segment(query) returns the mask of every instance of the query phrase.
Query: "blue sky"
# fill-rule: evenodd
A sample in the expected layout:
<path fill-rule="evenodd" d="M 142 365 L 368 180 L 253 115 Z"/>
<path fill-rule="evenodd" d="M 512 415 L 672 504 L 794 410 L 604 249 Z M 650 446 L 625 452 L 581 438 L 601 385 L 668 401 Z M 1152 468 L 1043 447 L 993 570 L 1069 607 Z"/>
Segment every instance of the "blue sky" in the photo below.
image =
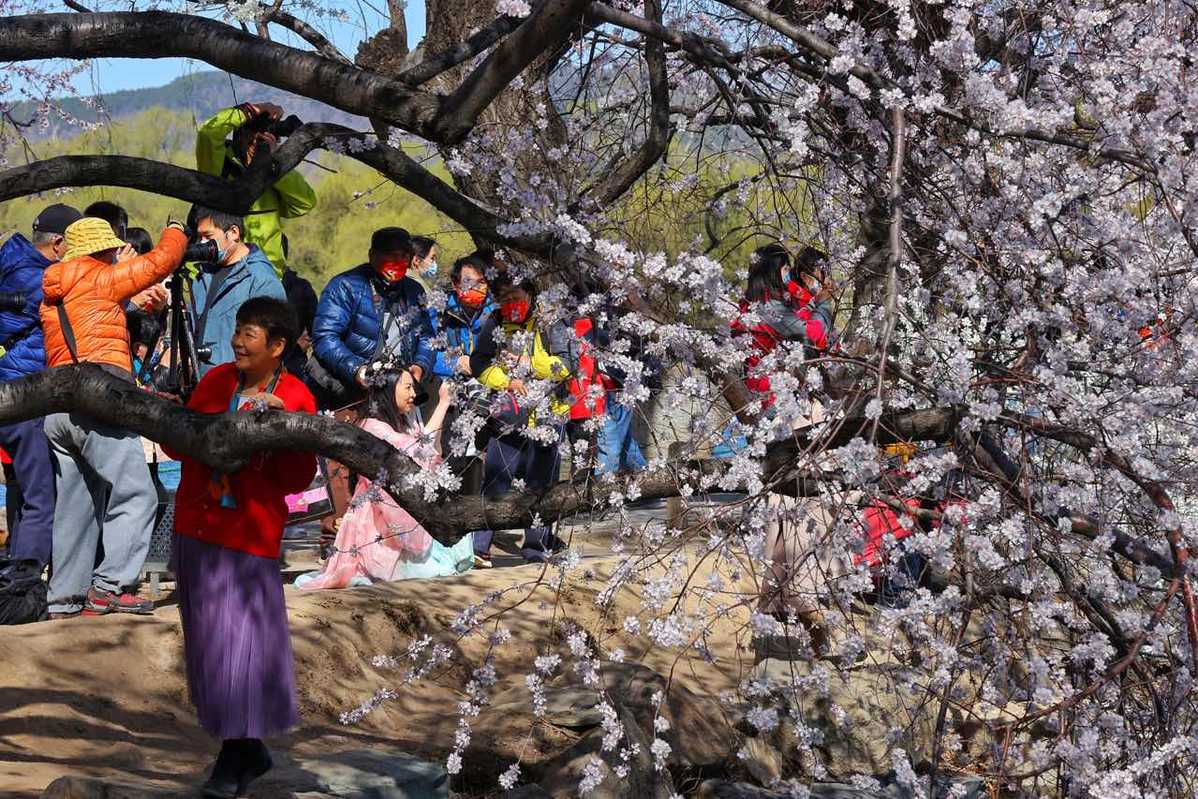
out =
<path fill-rule="evenodd" d="M 80 94 L 87 95 L 163 85 L 182 75 L 213 69 L 204 62 L 190 59 L 110 59 L 93 59 L 90 69 L 76 77 L 75 86 Z M 348 3 L 344 6 L 353 18 L 345 22 L 314 19 L 307 20 L 328 36 L 351 60 L 366 31 L 373 33 L 384 25 L 386 19 L 369 5 Z M 425 10 L 423 2 L 409 3 L 406 13 L 410 45 L 415 46 L 423 36 L 425 28 Z M 277 41 L 307 49 L 312 49 L 288 31 L 277 26 L 271 26 L 271 35 Z M 379 3 L 377 7 L 386 9 L 385 3 Z"/>

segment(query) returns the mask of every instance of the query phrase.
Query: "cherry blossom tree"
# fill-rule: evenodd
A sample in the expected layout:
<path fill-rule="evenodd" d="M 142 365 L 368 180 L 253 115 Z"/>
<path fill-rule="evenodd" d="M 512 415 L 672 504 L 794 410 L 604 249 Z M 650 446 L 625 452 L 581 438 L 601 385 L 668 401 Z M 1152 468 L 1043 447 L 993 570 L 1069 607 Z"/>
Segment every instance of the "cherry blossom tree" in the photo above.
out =
<path fill-rule="evenodd" d="M 273 179 L 317 147 L 350 155 L 432 204 L 540 284 L 547 317 L 597 316 L 614 331 L 603 360 L 626 369 L 628 403 L 702 404 L 685 446 L 638 475 L 583 479 L 503 506 L 511 524 L 584 511 L 624 520 L 612 546 L 619 563 L 597 601 L 639 588 L 643 613 L 610 620 L 625 634 L 681 659 L 703 656 L 706 629 L 717 620 L 742 619 L 747 636 L 792 640 L 810 660 L 789 685 L 749 678 L 741 688 L 745 724 L 762 736 L 790 728 L 805 767 L 782 776 L 796 786 L 834 770 L 808 712 L 815 698 L 862 664 L 898 664 L 886 674 L 909 710 L 891 723 L 896 776 L 919 786 L 966 767 L 1006 791 L 1067 796 L 1190 796 L 1194 789 L 1198 617 L 1189 572 L 1198 437 L 1194 273 L 1198 195 L 1192 176 L 1198 106 L 1192 85 L 1197 13 L 1185 2 L 1134 4 L 1081 0 L 802 2 L 795 0 L 428 1 L 425 43 L 408 53 L 403 3 L 389 3 L 390 21 L 349 58 L 320 32 L 322 11 L 304 3 L 148 4 L 47 14 L 24 0 L 0 0 L 0 60 L 14 65 L 0 88 L 18 85 L 48 113 L 80 58 L 187 56 L 368 118 L 371 131 L 309 123 L 233 183 L 164 163 L 118 156 L 71 156 L 29 163 L 15 144 L 22 124 L 7 109 L 0 200 L 95 183 L 144 189 L 239 212 Z M 826 253 L 837 301 L 835 341 L 823 352 L 782 345 L 757 365 L 778 399 L 770 409 L 744 388 L 746 340 L 730 335 L 752 245 L 775 239 Z M 210 459 L 219 436 L 196 431 L 220 423 L 241 448 L 304 446 L 382 470 L 382 485 L 447 540 L 486 517 L 487 502 L 461 503 L 452 475 L 419 473 L 327 419 L 304 422 L 264 413 L 239 422 L 192 422 L 176 447 Z M 803 618 L 760 612 L 766 526 L 778 522 L 818 530 L 804 542 L 818 602 Z M 538 658 L 529 685 L 534 705 L 549 676 L 569 664 L 589 686 L 613 656 L 613 643 L 580 630 Z M 642 496 L 699 498 L 715 491 L 743 491 L 741 502 L 700 508 L 681 530 L 633 524 L 624 503 Z M 49 395 L 68 408 L 88 392 L 54 393 L 55 381 L 104 380 L 71 371 L 0 389 L 0 417 L 31 415 Z M 474 670 L 448 766 L 459 769 L 496 675 L 490 661 Z M 506 645 L 502 595 L 463 609 L 455 630 Z M 874 573 L 862 562 L 864 513 L 893 510 L 899 522 Z M 642 336 L 671 369 L 666 388 L 653 399 L 629 344 Z M 419 679 L 451 657 L 446 645 L 416 641 L 402 679 Z M 621 768 L 631 756 L 620 715 L 606 704 L 604 758 Z M 542 578 L 559 590 L 584 572 L 575 547 L 557 556 Z M 744 437 L 744 448 L 720 464 L 702 456 L 724 434 Z M 669 761 L 671 730 L 657 728 L 649 750 L 659 768 Z M 145 397 L 144 433 L 163 438 L 162 409 Z M 405 142 L 443 159 L 454 181 L 439 179 Z M 894 582 L 903 601 L 876 604 L 878 580 Z M 456 430 L 459 448 L 483 420 L 465 413 Z M 271 41 L 280 26 L 307 42 L 307 50 Z M 915 552 L 928 564 L 916 580 L 899 573 Z M 897 467 L 881 449 L 894 443 L 915 456 Z M 390 696 L 389 688 L 346 715 L 350 722 Z M 925 726 L 933 743 L 918 752 L 908 745 Z M 533 398 L 548 407 L 550 388 L 534 385 Z M 500 778 L 506 788 L 521 774 L 517 763 Z"/>

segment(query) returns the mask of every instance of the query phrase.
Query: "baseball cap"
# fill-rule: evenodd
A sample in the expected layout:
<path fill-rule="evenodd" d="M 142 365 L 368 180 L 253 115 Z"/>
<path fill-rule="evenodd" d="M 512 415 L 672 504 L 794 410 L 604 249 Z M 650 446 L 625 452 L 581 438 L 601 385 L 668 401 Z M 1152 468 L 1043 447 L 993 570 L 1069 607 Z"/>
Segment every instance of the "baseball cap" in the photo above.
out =
<path fill-rule="evenodd" d="M 64 204 L 54 204 L 43 209 L 33 222 L 32 231 L 37 232 L 49 233 L 64 235 L 67 227 L 82 218 L 82 214 L 74 208 Z"/>

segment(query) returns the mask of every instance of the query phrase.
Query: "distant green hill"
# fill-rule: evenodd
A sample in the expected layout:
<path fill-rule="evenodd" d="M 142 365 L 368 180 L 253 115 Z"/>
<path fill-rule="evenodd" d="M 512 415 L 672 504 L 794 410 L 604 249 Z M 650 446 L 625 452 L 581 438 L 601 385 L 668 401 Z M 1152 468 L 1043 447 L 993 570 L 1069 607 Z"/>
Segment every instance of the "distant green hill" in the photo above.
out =
<path fill-rule="evenodd" d="M 344 157 L 321 152 L 317 166 L 303 163 L 301 170 L 317 190 L 318 206 L 304 218 L 284 221 L 284 230 L 290 241 L 292 265 L 319 288 L 333 275 L 365 260 L 371 232 L 380 227 L 398 225 L 416 234 L 433 236 L 442 245 L 445 273 L 453 259 L 474 249 L 470 239 L 457 224 L 437 212 L 423 200 L 389 182 L 373 169 Z M 153 107 L 87 133 L 34 143 L 38 159 L 66 154 L 119 154 L 152 158 L 193 168 L 194 162 L 195 123 L 190 113 Z M 155 239 L 170 214 L 180 219 L 187 214 L 187 204 L 148 192 L 100 187 L 62 190 L 0 203 L 0 239 L 18 231 L 28 235 L 33 219 L 41 208 L 53 202 L 66 202 L 80 209 L 99 198 L 121 203 L 129 212 L 132 225 L 148 228 Z M 434 171 L 446 176 L 439 164 Z"/>
<path fill-rule="evenodd" d="M 306 121 L 335 122 L 363 130 L 369 129 L 366 120 L 340 111 L 320 102 L 222 72 L 206 70 L 180 77 L 163 86 L 113 92 L 90 98 L 62 98 L 54 102 L 68 115 L 84 122 L 94 122 L 106 119 L 117 120 L 155 108 L 184 112 L 200 122 L 219 109 L 248 101 L 273 102 Z M 57 116 L 52 116 L 46 129 L 31 129 L 35 138 L 42 139 L 73 135 L 78 129 Z M 20 103 L 13 108 L 13 118 L 25 122 L 35 115 L 33 103 Z M 147 60 L 147 67 L 151 68 L 152 62 Z"/>

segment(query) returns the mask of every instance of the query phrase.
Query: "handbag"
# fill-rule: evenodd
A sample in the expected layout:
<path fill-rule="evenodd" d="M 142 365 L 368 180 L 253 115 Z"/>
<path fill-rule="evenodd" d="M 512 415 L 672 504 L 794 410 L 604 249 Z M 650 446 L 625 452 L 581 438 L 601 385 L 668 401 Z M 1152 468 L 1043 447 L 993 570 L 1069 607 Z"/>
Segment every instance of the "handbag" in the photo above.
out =
<path fill-rule="evenodd" d="M 24 562 L 0 561 L 0 621 L 0 625 L 15 625 L 43 621 L 48 618 L 47 595 L 47 585 L 41 578 L 41 568 L 39 564 Z"/>

